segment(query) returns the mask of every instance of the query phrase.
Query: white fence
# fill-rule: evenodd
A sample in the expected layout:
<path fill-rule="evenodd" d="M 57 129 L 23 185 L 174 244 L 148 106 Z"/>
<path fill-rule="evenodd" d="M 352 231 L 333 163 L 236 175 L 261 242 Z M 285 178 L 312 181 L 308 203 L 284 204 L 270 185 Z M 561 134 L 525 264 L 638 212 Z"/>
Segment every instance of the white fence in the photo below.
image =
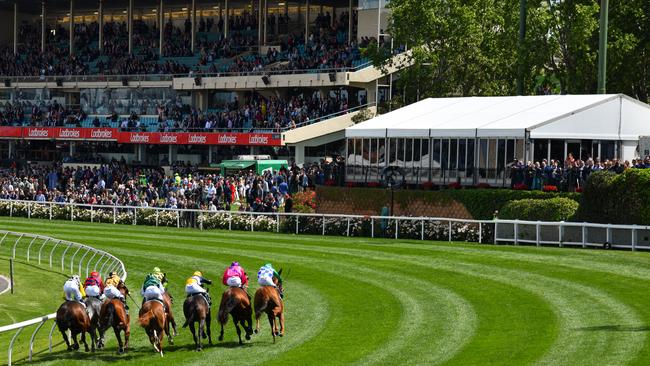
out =
<path fill-rule="evenodd" d="M 87 276 L 90 271 L 96 270 L 105 278 L 108 273 L 115 270 L 122 279 L 126 281 L 127 273 L 123 262 L 111 254 L 86 245 L 41 235 L 0 230 L 0 254 L 5 254 L 13 259 L 45 266 L 63 272 L 73 273 Z M 47 322 L 56 318 L 56 312 L 44 316 L 13 324 L 0 327 L 0 334 L 5 332 L 16 331 L 8 346 L 8 366 L 12 364 L 12 353 L 15 341 L 24 329 L 31 326 L 37 325 L 31 335 L 29 342 L 29 353 L 28 358 L 30 362 L 33 354 L 34 342 L 39 331 Z M 52 336 L 57 323 L 53 323 L 48 335 L 49 351 L 52 352 Z"/>

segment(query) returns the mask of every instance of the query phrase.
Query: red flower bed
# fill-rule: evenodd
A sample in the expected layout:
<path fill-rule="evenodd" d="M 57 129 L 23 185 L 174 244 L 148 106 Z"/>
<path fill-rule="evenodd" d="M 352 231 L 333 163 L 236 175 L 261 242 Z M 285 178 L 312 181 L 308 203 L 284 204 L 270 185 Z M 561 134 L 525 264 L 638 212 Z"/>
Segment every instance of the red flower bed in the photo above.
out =
<path fill-rule="evenodd" d="M 462 187 L 460 183 L 456 182 L 450 184 L 447 186 L 451 189 L 461 189 Z"/>
<path fill-rule="evenodd" d="M 575 191 L 575 192 L 580 193 L 584 192 L 583 191 L 582 187 L 577 187 Z"/>
<path fill-rule="evenodd" d="M 378 187 L 381 185 L 377 182 L 368 182 L 367 185 L 367 187 L 374 188 Z"/>
<path fill-rule="evenodd" d="M 483 189 L 487 188 L 491 188 L 491 186 L 487 183 L 480 183 L 475 187 Z"/>
<path fill-rule="evenodd" d="M 518 183 L 520 184 L 515 184 L 513 187 L 514 190 L 528 190 L 529 188 L 526 184 L 522 183 Z"/>
<path fill-rule="evenodd" d="M 546 185 L 541 189 L 545 192 L 558 192 L 558 190 L 557 186 L 553 185 Z"/>

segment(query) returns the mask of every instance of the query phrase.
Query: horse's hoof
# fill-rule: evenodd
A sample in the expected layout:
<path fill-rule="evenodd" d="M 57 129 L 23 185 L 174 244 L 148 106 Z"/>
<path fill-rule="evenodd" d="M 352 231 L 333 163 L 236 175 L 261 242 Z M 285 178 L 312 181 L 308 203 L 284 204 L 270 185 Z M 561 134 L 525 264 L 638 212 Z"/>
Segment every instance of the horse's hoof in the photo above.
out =
<path fill-rule="evenodd" d="M 204 331 L 202 334 L 202 338 L 205 339 L 207 339 L 207 335 Z"/>
<path fill-rule="evenodd" d="M 279 333 L 278 336 L 283 337 L 284 333 Z"/>
<path fill-rule="evenodd" d="M 246 334 L 245 337 L 246 340 L 250 340 L 251 338 L 252 337 L 248 334 Z"/>
<path fill-rule="evenodd" d="M 118 350 L 118 354 L 122 354 L 126 351 L 122 348 L 119 348 Z"/>
<path fill-rule="evenodd" d="M 73 350 L 72 346 L 68 346 L 67 349 L 67 351 L 73 351 Z"/>
<path fill-rule="evenodd" d="M 76 351 L 77 350 L 79 350 L 79 346 L 80 345 L 77 344 L 73 345 L 73 349 Z"/>
<path fill-rule="evenodd" d="M 254 334 L 258 334 L 259 330 L 257 329 L 255 329 L 254 332 Z"/>
<path fill-rule="evenodd" d="M 196 351 L 199 352 L 203 351 L 202 350 L 202 347 L 197 347 Z"/>

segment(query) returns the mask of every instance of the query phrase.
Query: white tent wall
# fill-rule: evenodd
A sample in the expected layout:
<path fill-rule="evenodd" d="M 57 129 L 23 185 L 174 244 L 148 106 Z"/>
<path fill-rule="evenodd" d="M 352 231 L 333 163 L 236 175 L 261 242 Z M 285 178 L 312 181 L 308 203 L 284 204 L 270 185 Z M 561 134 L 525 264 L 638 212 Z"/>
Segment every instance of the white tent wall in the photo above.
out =
<path fill-rule="evenodd" d="M 639 101 L 623 95 L 620 101 L 621 105 L 621 119 L 622 123 L 620 128 L 619 139 L 622 140 L 638 140 L 640 136 L 645 136 L 650 135 L 650 106 Z"/>

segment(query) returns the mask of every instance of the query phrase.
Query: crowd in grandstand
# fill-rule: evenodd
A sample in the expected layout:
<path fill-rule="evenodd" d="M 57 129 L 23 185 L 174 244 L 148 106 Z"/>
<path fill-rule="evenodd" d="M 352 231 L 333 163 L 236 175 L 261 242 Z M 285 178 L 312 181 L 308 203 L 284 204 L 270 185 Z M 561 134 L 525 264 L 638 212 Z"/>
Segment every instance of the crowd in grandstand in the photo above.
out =
<path fill-rule="evenodd" d="M 128 54 L 128 28 L 125 22 L 104 22 L 102 51 L 99 50 L 99 24 L 95 22 L 74 24 L 74 55 L 69 54 L 69 34 L 67 29 L 58 23 L 53 29 L 48 25 L 45 51 L 41 51 L 41 23 L 22 23 L 19 28 L 19 53 L 15 54 L 11 43 L 0 46 L 0 75 L 11 76 L 56 76 L 98 74 L 102 75 L 218 73 L 229 72 L 243 73 L 265 69 L 286 70 L 349 68 L 362 58 L 357 43 L 347 41 L 348 13 L 343 12 L 334 21 L 329 13 L 318 15 L 306 39 L 304 32 L 295 33 L 288 26 L 289 20 L 286 16 L 271 14 L 269 18 L 268 31 L 273 34 L 281 29 L 287 32 L 272 43 L 277 46 L 262 54 L 258 52 L 257 16 L 245 12 L 241 15 L 230 17 L 228 38 L 224 37 L 224 19 L 203 18 L 199 19 L 195 51 L 191 47 L 191 23 L 188 18 L 182 27 L 169 21 L 164 25 L 162 55 L 158 55 L 159 29 L 155 21 L 148 23 L 142 20 L 133 20 L 133 54 Z M 196 62 L 179 62 L 177 57 L 196 57 Z"/>
<path fill-rule="evenodd" d="M 570 153 L 564 161 L 551 159 L 550 162 L 545 159 L 540 162 L 529 162 L 525 165 L 523 161 L 518 160 L 514 161 L 511 167 L 511 187 L 518 189 L 528 189 L 537 190 L 546 189 L 568 191 L 572 192 L 581 190 L 591 173 L 598 171 L 609 171 L 619 174 L 630 168 L 646 169 L 650 169 L 650 156 L 647 156 L 643 159 L 633 159 L 631 162 L 627 160 L 623 161 L 615 159 L 602 161 L 598 158 L 589 158 L 585 160 L 575 159 Z"/>
<path fill-rule="evenodd" d="M 140 168 L 115 160 L 98 168 L 43 167 L 31 166 L 25 169 L 11 169 L 0 174 L 0 199 L 7 199 L 65 202 L 125 206 L 177 208 L 187 208 L 211 210 L 231 210 L 233 205 L 239 205 L 241 211 L 274 212 L 287 209 L 291 210 L 291 205 L 284 205 L 285 201 L 295 193 L 309 189 L 316 184 L 324 184 L 326 180 L 334 180 L 342 169 L 336 161 L 331 163 L 324 161 L 300 168 L 294 164 L 289 167 L 259 175 L 249 171 L 227 176 L 216 174 L 201 174 L 196 166 L 180 165 L 173 168 L 175 174 L 165 175 L 163 168 Z"/>

